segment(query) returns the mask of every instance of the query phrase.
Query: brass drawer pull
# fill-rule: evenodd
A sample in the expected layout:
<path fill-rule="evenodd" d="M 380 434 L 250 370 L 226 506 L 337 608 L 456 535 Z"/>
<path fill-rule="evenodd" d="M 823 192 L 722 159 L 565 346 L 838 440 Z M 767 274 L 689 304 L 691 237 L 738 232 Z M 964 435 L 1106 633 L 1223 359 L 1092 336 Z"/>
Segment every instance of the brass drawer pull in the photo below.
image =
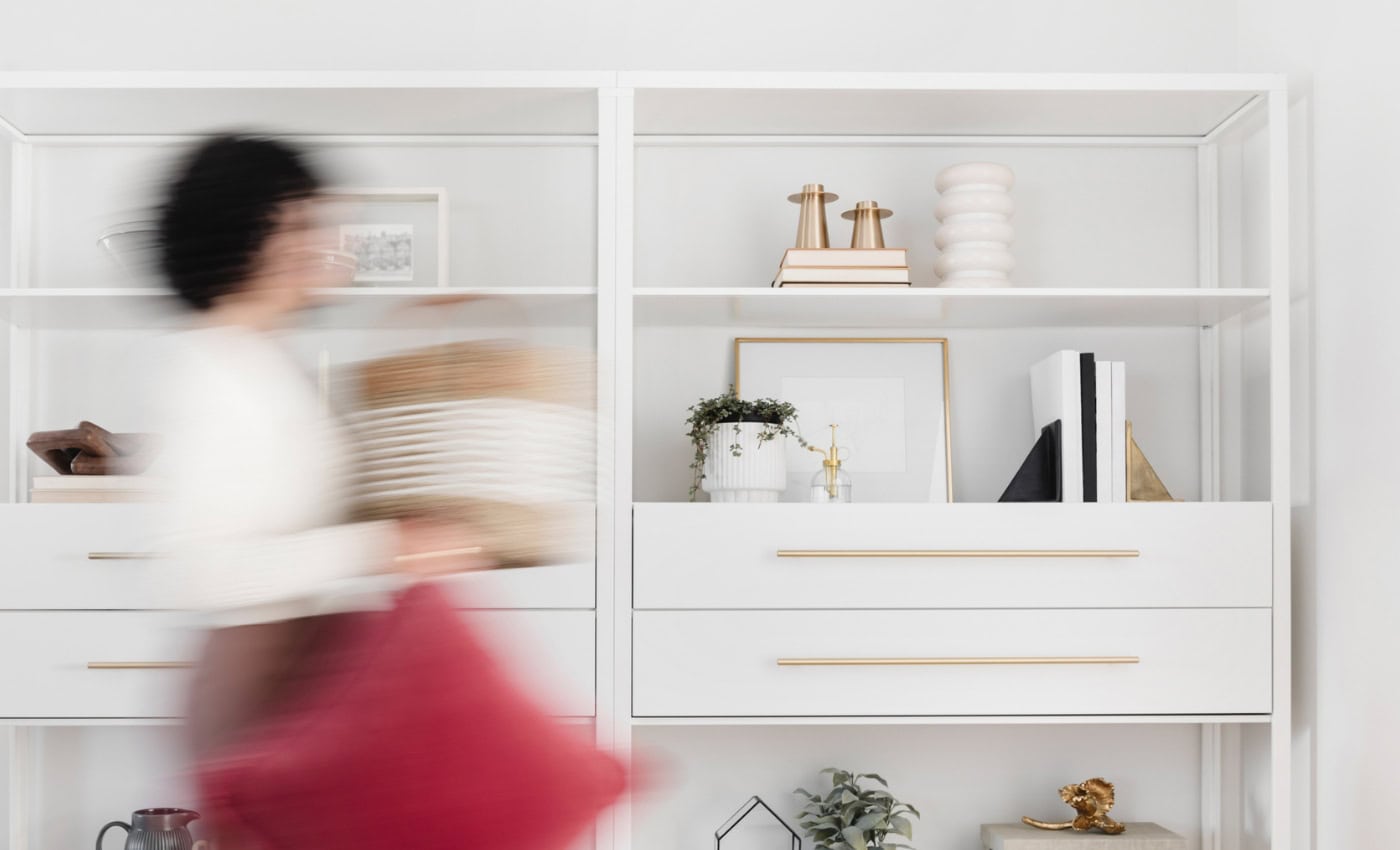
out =
<path fill-rule="evenodd" d="M 189 669 L 196 666 L 191 662 L 157 661 L 151 662 L 87 662 L 87 669 L 94 670 L 136 670 L 159 669 Z"/>
<path fill-rule="evenodd" d="M 148 552 L 97 551 L 99 552 L 89 552 L 87 556 L 88 560 L 150 560 L 162 557 L 159 553 Z"/>
<path fill-rule="evenodd" d="M 394 558 L 395 563 L 411 563 L 442 558 L 478 555 L 484 551 L 483 547 L 479 546 L 464 547 L 425 552 L 399 555 Z"/>
<path fill-rule="evenodd" d="M 1141 658 L 1135 656 L 1105 656 L 1061 657 L 1050 656 L 1046 657 L 951 657 L 907 658 L 777 658 L 777 666 L 952 666 L 975 665 L 1083 665 L 1138 664 Z"/>
<path fill-rule="evenodd" d="M 1140 551 L 1135 549 L 1111 550 L 882 550 L 813 550 L 778 550 L 776 554 L 779 558 L 944 558 L 983 558 L 1006 559 L 1029 558 L 1041 559 L 1048 558 L 1140 558 Z"/>

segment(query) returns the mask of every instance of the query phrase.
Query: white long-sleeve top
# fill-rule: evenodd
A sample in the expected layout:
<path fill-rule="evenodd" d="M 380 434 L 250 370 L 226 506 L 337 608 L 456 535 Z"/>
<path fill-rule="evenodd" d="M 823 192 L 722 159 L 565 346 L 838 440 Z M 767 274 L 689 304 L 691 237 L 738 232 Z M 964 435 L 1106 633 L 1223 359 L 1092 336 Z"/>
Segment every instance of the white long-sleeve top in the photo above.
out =
<path fill-rule="evenodd" d="M 184 607 L 201 610 L 214 626 L 246 625 L 378 605 L 391 580 L 365 581 L 372 574 L 382 574 L 394 555 L 397 535 L 392 523 L 345 523 L 348 505 L 345 485 L 349 447 L 341 429 L 321 407 L 313 384 L 275 340 L 252 330 L 216 326 L 175 334 L 165 356 L 167 369 L 163 402 L 166 440 L 154 473 L 168 482 L 167 543 L 173 554 L 171 579 Z"/>

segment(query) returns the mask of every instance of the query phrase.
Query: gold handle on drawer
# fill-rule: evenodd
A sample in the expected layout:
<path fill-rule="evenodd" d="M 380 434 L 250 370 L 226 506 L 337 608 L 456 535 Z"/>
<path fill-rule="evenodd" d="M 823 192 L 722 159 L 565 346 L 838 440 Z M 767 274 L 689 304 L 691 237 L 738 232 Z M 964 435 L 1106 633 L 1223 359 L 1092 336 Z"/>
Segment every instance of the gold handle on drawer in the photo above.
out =
<path fill-rule="evenodd" d="M 940 550 L 936 549 L 924 550 L 831 550 L 809 549 L 805 550 L 778 550 L 776 554 L 779 558 L 933 558 L 941 559 L 970 558 L 1012 559 L 1027 558 L 1041 559 L 1050 558 L 1140 558 L 1140 551 L 1135 549 L 1073 550 Z"/>
<path fill-rule="evenodd" d="M 159 553 L 147 552 L 97 551 L 99 552 L 89 552 L 87 556 L 88 560 L 147 560 L 156 559 L 162 557 Z"/>
<path fill-rule="evenodd" d="M 88 662 L 86 666 L 90 670 L 137 670 L 160 669 L 189 669 L 194 667 L 193 662 L 157 661 L 149 662 Z"/>
<path fill-rule="evenodd" d="M 862 658 L 777 658 L 777 666 L 958 666 L 981 665 L 1086 665 L 1137 664 L 1141 662 L 1138 656 L 1039 656 L 1035 657 L 962 657 Z"/>

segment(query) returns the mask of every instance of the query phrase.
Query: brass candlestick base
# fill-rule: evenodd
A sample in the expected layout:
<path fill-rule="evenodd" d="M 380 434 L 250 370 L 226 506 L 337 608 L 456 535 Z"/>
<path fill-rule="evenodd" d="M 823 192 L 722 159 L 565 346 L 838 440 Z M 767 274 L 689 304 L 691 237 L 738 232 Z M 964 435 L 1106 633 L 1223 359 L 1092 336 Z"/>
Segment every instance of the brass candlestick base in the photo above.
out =
<path fill-rule="evenodd" d="M 839 199 L 836 194 L 825 191 L 822 183 L 805 184 L 802 191 L 788 196 L 789 201 L 800 205 L 799 221 L 795 247 L 799 249 L 823 249 L 830 248 L 825 213 L 825 203 Z"/>
<path fill-rule="evenodd" d="M 850 247 L 864 249 L 883 249 L 885 245 L 883 237 L 881 221 L 893 215 L 893 210 L 879 208 L 878 202 L 872 201 L 859 201 L 854 209 L 843 212 L 840 217 L 854 222 Z"/>

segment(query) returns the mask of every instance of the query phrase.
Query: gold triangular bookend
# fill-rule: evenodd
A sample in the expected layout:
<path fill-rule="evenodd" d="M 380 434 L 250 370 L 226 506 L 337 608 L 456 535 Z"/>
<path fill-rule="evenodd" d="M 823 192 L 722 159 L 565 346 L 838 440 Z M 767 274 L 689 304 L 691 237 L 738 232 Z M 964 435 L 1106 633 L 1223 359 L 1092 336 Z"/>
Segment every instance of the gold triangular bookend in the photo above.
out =
<path fill-rule="evenodd" d="M 1127 502 L 1138 502 L 1175 501 L 1144 455 L 1133 436 L 1132 423 L 1128 421 L 1126 429 Z"/>

